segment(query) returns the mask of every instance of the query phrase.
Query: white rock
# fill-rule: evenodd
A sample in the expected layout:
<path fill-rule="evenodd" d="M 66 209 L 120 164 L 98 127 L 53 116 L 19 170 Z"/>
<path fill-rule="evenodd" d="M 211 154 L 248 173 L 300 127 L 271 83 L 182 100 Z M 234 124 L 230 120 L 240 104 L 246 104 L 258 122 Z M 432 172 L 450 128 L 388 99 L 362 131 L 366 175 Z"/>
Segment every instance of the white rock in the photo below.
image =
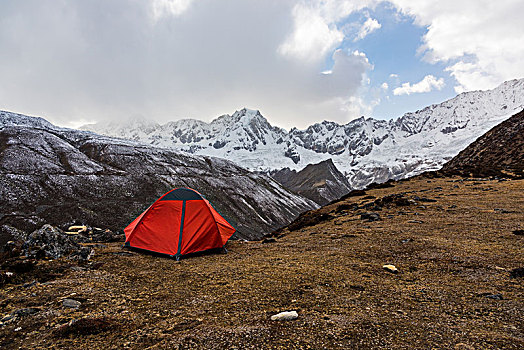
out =
<path fill-rule="evenodd" d="M 298 318 L 298 313 L 295 311 L 288 311 L 286 312 L 282 312 L 271 316 L 271 320 L 276 321 L 293 320 Z"/>
<path fill-rule="evenodd" d="M 387 271 L 395 274 L 398 273 L 398 269 L 393 265 L 387 264 L 388 265 L 383 265 L 383 269 L 385 269 Z"/>

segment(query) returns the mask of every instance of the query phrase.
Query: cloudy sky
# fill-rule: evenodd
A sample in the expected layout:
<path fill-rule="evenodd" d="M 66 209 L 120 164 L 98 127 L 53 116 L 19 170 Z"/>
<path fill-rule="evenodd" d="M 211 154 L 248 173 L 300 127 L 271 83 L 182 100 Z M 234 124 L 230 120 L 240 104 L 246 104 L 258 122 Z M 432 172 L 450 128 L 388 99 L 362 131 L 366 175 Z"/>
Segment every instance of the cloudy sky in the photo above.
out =
<path fill-rule="evenodd" d="M 75 127 L 85 123 L 106 120 L 120 120 L 139 115 L 162 122 L 184 118 L 196 118 L 208 121 L 219 115 L 232 112 L 243 107 L 258 109 L 274 124 L 285 128 L 300 127 L 326 119 L 344 123 L 362 115 L 386 119 L 450 98 L 463 91 L 492 88 L 506 80 L 524 77 L 524 0 L 393 0 L 389 1 L 277 0 L 1 0 L 0 5 L 0 109 L 45 117 L 56 124 Z"/>

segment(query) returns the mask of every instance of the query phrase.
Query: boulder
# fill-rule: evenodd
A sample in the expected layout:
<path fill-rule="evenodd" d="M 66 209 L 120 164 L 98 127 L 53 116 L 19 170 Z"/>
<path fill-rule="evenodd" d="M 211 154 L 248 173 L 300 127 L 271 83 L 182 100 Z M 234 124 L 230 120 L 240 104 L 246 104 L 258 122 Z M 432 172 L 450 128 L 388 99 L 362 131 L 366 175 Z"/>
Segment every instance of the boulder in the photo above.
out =
<path fill-rule="evenodd" d="M 282 312 L 271 316 L 271 320 L 276 321 L 280 321 L 293 320 L 298 318 L 298 313 L 295 311 L 289 311 L 285 312 Z"/>
<path fill-rule="evenodd" d="M 66 234 L 61 230 L 53 226 L 47 224 L 33 232 L 28 236 L 23 245 L 22 248 L 28 257 L 37 259 L 46 258 L 56 259 L 61 257 L 68 256 L 71 260 L 84 261 L 90 259 L 94 252 L 91 248 L 83 247 Z"/>

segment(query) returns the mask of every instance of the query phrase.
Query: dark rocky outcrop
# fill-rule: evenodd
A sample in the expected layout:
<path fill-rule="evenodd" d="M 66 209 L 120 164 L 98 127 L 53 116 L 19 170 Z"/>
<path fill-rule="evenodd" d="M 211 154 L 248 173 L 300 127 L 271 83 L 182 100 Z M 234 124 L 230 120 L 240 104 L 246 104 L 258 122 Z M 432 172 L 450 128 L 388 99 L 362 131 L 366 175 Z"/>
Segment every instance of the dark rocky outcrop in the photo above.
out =
<path fill-rule="evenodd" d="M 524 177 L 524 110 L 496 126 L 471 144 L 443 166 L 441 173 L 448 175 L 457 175 L 479 177 L 499 176 L 500 177 Z"/>
<path fill-rule="evenodd" d="M 312 200 L 321 205 L 324 205 L 347 194 L 352 189 L 345 176 L 336 168 L 331 159 L 329 159 L 316 164 L 311 164 L 299 171 L 291 170 L 288 168 L 272 172 L 271 176 L 285 187 L 299 194 Z"/>
<path fill-rule="evenodd" d="M 243 168 L 223 159 L 189 155 L 181 152 L 114 138 L 104 137 L 92 133 L 56 127 L 41 118 L 34 118 L 0 111 L 0 209 L 0 245 L 4 243 L 21 231 L 29 233 L 47 223 L 63 228 L 75 223 L 107 228 L 115 232 L 123 228 L 160 196 L 169 190 L 178 187 L 191 187 L 202 193 L 237 229 L 237 238 L 260 239 L 263 235 L 290 222 L 302 212 L 316 207 L 315 203 L 287 190 L 268 176 L 254 174 Z"/>
<path fill-rule="evenodd" d="M 50 225 L 46 224 L 39 229 L 34 231 L 24 239 L 23 247 L 26 257 L 39 259 L 44 258 L 56 259 L 67 255 L 70 260 L 83 261 L 89 260 L 94 252 L 92 248 L 88 247 L 83 247 L 72 238 L 59 229 Z"/>

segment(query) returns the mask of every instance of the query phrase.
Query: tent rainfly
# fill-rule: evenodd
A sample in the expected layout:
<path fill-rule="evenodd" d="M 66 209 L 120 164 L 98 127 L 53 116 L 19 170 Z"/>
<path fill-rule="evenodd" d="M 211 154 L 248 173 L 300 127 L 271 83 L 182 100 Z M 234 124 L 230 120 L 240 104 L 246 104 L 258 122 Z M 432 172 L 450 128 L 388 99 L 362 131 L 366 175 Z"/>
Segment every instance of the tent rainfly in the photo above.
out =
<path fill-rule="evenodd" d="M 166 193 L 155 202 L 124 229 L 126 239 L 125 246 L 169 255 L 177 259 L 184 255 L 223 247 L 228 240 L 235 232 L 235 228 L 224 219 L 201 194 L 191 188 L 177 188 Z"/>

